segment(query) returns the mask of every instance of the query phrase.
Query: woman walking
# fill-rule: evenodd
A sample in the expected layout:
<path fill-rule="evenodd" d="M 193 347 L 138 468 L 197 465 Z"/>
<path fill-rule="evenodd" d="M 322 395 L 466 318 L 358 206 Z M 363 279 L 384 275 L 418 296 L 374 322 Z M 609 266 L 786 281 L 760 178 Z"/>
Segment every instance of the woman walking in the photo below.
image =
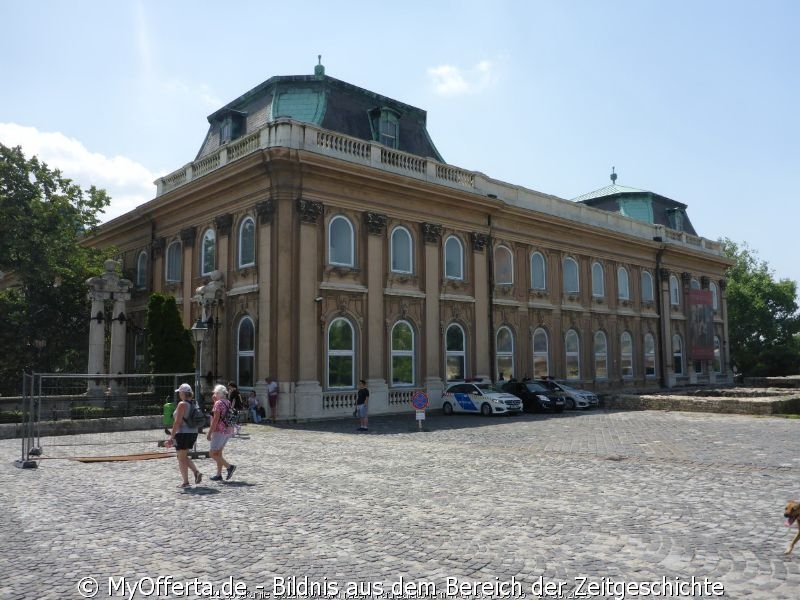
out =
<path fill-rule="evenodd" d="M 188 476 L 189 469 L 193 472 L 195 485 L 202 481 L 202 475 L 188 455 L 188 451 L 194 447 L 198 434 L 197 428 L 189 426 L 184 419 L 189 413 L 193 399 L 193 390 L 189 384 L 183 382 L 176 391 L 178 394 L 179 400 L 173 415 L 174 419 L 170 434 L 169 445 L 175 446 L 179 469 L 183 482 L 177 487 L 182 488 L 190 487 Z"/>
<path fill-rule="evenodd" d="M 221 482 L 223 466 L 226 470 L 226 481 L 231 478 L 237 466 L 228 463 L 223 456 L 223 450 L 228 440 L 232 436 L 234 429 L 225 423 L 225 417 L 232 405 L 228 399 L 228 392 L 225 386 L 218 384 L 214 389 L 212 396 L 214 402 L 212 410 L 212 420 L 206 437 L 210 442 L 209 456 L 216 462 L 217 473 L 209 479 Z"/>

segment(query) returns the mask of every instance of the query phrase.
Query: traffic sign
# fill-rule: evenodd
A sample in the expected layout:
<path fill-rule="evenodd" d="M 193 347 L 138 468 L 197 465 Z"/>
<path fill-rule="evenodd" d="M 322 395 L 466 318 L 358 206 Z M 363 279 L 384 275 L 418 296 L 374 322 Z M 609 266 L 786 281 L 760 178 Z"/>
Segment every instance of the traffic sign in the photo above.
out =
<path fill-rule="evenodd" d="M 429 402 L 427 396 L 424 392 L 420 391 L 416 391 L 413 395 L 411 401 L 412 406 L 417 410 L 423 410 L 427 407 Z"/>

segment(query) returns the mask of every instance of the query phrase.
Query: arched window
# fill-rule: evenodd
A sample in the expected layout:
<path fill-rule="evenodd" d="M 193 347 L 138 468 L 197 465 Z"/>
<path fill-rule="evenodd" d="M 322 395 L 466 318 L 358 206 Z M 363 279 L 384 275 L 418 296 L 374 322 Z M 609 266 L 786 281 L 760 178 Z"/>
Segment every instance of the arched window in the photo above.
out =
<path fill-rule="evenodd" d="M 566 378 L 571 380 L 580 379 L 580 350 L 579 337 L 576 331 L 571 329 L 566 332 L 565 339 L 566 374 Z"/>
<path fill-rule="evenodd" d="M 670 294 L 670 304 L 673 306 L 680 306 L 680 285 L 678 279 L 675 275 L 671 275 L 669 280 Z"/>
<path fill-rule="evenodd" d="M 698 280 L 693 278 L 692 277 L 690 284 L 690 288 L 694 290 L 700 290 L 701 286 Z"/>
<path fill-rule="evenodd" d="M 200 274 L 204 276 L 208 275 L 215 269 L 216 261 L 215 257 L 216 253 L 216 235 L 214 229 L 207 229 L 203 235 L 201 251 L 201 267 Z"/>
<path fill-rule="evenodd" d="M 511 250 L 504 246 L 497 246 L 494 251 L 495 283 L 499 285 L 512 285 L 514 280 L 513 273 L 513 262 Z"/>
<path fill-rule="evenodd" d="M 464 379 L 466 371 L 466 361 L 465 338 L 463 329 L 457 324 L 451 324 L 447 329 L 445 334 L 446 366 L 446 380 L 459 380 Z"/>
<path fill-rule="evenodd" d="M 642 271 L 641 276 L 642 297 L 642 301 L 647 302 L 654 302 L 654 293 L 653 278 L 650 272 L 646 271 Z"/>
<path fill-rule="evenodd" d="M 601 264 L 595 261 L 592 266 L 592 295 L 595 297 L 605 297 L 604 284 L 604 270 Z"/>
<path fill-rule="evenodd" d="M 624 379 L 632 378 L 634 373 L 633 366 L 633 348 L 632 337 L 629 332 L 623 332 L 620 337 L 620 368 L 621 374 Z"/>
<path fill-rule="evenodd" d="M 182 270 L 181 266 L 182 262 L 182 242 L 175 240 L 167 247 L 165 277 L 167 282 L 170 283 L 181 282 Z"/>
<path fill-rule="evenodd" d="M 401 320 L 394 325 L 391 336 L 391 381 L 393 386 L 413 386 L 415 383 L 415 340 L 413 328 L 408 322 Z"/>
<path fill-rule="evenodd" d="M 629 300 L 630 296 L 629 287 L 629 281 L 628 272 L 625 267 L 619 267 L 617 271 L 618 289 L 618 298 L 624 300 Z"/>
<path fill-rule="evenodd" d="M 496 370 L 497 378 L 508 380 L 516 376 L 514 366 L 514 345 L 513 334 L 510 328 L 503 326 L 498 329 L 496 336 Z"/>
<path fill-rule="evenodd" d="M 463 249 L 461 241 L 456 236 L 449 236 L 445 242 L 444 250 L 445 252 L 445 277 L 451 279 L 464 280 L 463 269 Z"/>
<path fill-rule="evenodd" d="M 355 265 L 354 258 L 355 254 L 354 249 L 354 231 L 350 220 L 343 216 L 339 215 L 332 218 L 329 224 L 329 264 L 333 265 L 351 267 Z"/>
<path fill-rule="evenodd" d="M 607 339 L 605 333 L 601 331 L 595 332 L 594 342 L 595 379 L 608 379 L 608 348 Z"/>
<path fill-rule="evenodd" d="M 392 231 L 391 238 L 391 268 L 392 272 L 401 273 L 413 273 L 412 239 L 408 230 L 403 227 L 397 227 Z"/>
<path fill-rule="evenodd" d="M 644 337 L 644 368 L 646 377 L 654 377 L 656 374 L 656 356 L 654 336 L 650 333 L 646 333 Z"/>
<path fill-rule="evenodd" d="M 139 253 L 137 260 L 136 279 L 136 287 L 139 289 L 144 289 L 147 285 L 147 270 L 148 256 L 146 252 L 143 251 Z"/>
<path fill-rule="evenodd" d="M 547 332 L 542 328 L 537 328 L 533 334 L 533 373 L 534 377 L 539 378 L 548 376 L 550 372 L 549 367 L 549 346 Z"/>
<path fill-rule="evenodd" d="M 353 327 L 348 319 L 341 317 L 333 320 L 328 328 L 327 355 L 328 389 L 351 389 L 355 387 L 355 339 Z"/>
<path fill-rule="evenodd" d="M 673 370 L 676 375 L 680 375 L 683 374 L 683 359 L 682 340 L 679 335 L 674 335 L 672 338 L 673 362 Z"/>
<path fill-rule="evenodd" d="M 243 317 L 239 324 L 237 338 L 237 380 L 240 388 L 253 388 L 255 377 L 254 373 L 255 363 L 255 330 L 253 320 L 249 317 Z"/>
<path fill-rule="evenodd" d="M 579 291 L 579 283 L 578 264 L 572 257 L 566 257 L 563 262 L 563 277 L 564 293 L 571 294 L 577 294 Z"/>
<path fill-rule="evenodd" d="M 538 290 L 546 290 L 546 266 L 544 256 L 538 252 L 534 252 L 531 257 L 531 288 Z"/>
<path fill-rule="evenodd" d="M 711 292 L 712 296 L 712 308 L 715 312 L 719 309 L 718 288 L 714 282 L 710 282 L 709 288 Z"/>
<path fill-rule="evenodd" d="M 239 230 L 238 263 L 239 268 L 253 266 L 255 263 L 255 221 L 250 217 L 246 217 L 241 223 Z"/>
<path fill-rule="evenodd" d="M 718 336 L 714 336 L 714 350 L 713 367 L 713 371 L 718 374 L 722 372 L 721 347 L 720 340 Z"/>

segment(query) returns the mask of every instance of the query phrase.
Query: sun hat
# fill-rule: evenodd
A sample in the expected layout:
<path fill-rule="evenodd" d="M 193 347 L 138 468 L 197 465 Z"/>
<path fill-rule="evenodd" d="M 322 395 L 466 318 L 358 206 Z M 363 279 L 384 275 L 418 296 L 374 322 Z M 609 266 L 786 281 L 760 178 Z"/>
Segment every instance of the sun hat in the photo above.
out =
<path fill-rule="evenodd" d="M 194 394 L 193 393 L 192 387 L 188 384 L 186 383 L 182 383 L 179 387 L 179 388 L 174 391 L 177 392 L 182 392 L 190 394 Z"/>

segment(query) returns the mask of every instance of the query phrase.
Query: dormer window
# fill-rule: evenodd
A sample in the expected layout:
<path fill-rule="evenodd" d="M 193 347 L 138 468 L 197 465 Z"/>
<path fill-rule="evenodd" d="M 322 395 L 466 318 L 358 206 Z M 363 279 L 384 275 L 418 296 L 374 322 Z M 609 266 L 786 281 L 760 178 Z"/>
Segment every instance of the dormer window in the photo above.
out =
<path fill-rule="evenodd" d="M 668 227 L 678 231 L 684 231 L 684 221 L 685 213 L 683 209 L 679 208 L 675 208 L 666 210 L 668 225 Z"/>
<path fill-rule="evenodd" d="M 245 131 L 245 114 L 237 111 L 227 111 L 223 116 L 220 122 L 220 145 L 225 144 L 242 136 Z"/>
<path fill-rule="evenodd" d="M 373 135 L 376 140 L 381 144 L 394 149 L 399 149 L 399 122 L 400 114 L 394 110 L 386 107 L 382 107 L 371 112 L 372 117 Z"/>

